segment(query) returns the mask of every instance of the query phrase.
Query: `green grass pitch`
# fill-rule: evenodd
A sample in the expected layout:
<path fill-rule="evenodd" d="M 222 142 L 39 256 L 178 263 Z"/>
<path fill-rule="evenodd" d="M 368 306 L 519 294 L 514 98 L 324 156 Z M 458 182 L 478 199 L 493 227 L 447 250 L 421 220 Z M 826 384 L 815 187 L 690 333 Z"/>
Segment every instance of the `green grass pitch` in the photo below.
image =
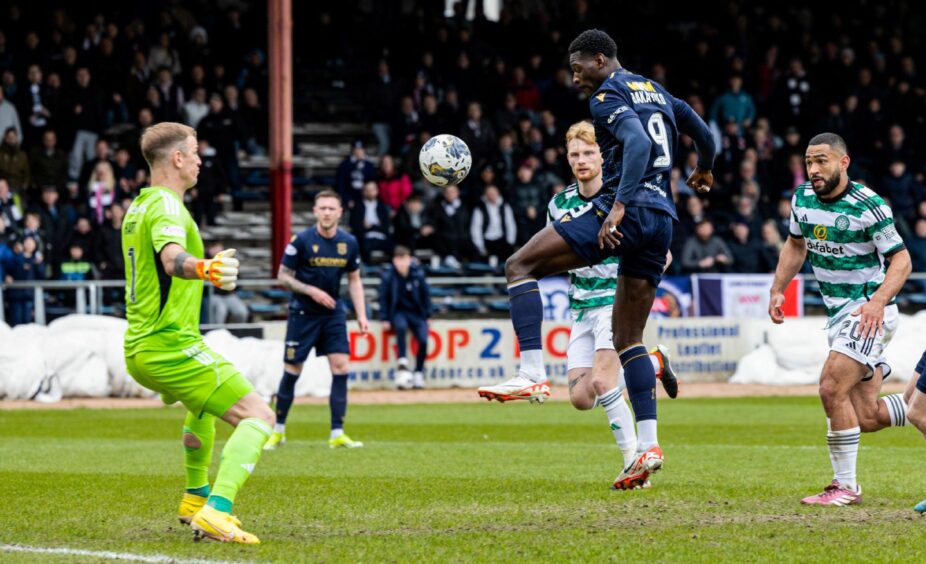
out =
<path fill-rule="evenodd" d="M 258 548 L 193 542 L 189 530 L 177 523 L 174 512 L 183 487 L 180 409 L 0 411 L 0 545 L 7 544 L 165 555 L 179 559 L 292 562 L 537 561 L 822 561 L 911 561 L 923 558 L 925 522 L 911 508 L 926 495 L 926 445 L 914 428 L 890 429 L 863 437 L 859 465 L 864 504 L 848 508 L 801 507 L 798 499 L 821 489 L 831 478 L 822 409 L 817 398 L 684 399 L 660 402 L 660 437 L 667 461 L 650 491 L 612 492 L 607 488 L 619 469 L 620 456 L 601 411 L 577 412 L 561 401 L 538 406 L 476 402 L 469 404 L 350 407 L 347 431 L 368 446 L 362 450 L 327 449 L 327 406 L 298 406 L 291 416 L 288 443 L 281 450 L 265 454 L 236 504 L 236 512 L 263 542 Z M 87 562 L 85 557 L 0 552 L 0 562 Z M 218 449 L 227 435 L 227 425 L 220 424 Z"/>

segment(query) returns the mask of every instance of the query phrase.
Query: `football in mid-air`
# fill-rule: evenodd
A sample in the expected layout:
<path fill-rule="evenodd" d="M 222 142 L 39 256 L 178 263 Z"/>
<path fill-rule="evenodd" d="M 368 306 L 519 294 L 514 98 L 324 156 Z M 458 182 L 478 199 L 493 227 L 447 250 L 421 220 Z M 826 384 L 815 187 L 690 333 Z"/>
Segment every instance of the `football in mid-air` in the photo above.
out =
<path fill-rule="evenodd" d="M 472 156 L 470 150 L 464 141 L 454 135 L 442 134 L 433 137 L 425 143 L 419 154 L 419 166 L 424 177 L 431 183 L 440 187 L 458 184 L 464 180 L 468 174 L 472 165 Z"/>

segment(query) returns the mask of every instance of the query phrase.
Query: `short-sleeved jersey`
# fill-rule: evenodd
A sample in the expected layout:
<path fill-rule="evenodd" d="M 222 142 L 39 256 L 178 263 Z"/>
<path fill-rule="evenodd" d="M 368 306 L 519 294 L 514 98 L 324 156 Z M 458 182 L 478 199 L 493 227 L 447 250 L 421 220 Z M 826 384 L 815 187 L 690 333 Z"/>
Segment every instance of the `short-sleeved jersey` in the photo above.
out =
<path fill-rule="evenodd" d="M 652 144 L 642 183 L 635 191 L 631 199 L 624 205 L 655 208 L 666 212 L 677 220 L 676 211 L 671 192 L 670 180 L 678 134 L 673 104 L 678 103 L 659 83 L 624 69 L 619 69 L 610 75 L 592 96 L 589 103 L 597 140 L 603 159 L 603 187 L 601 195 L 595 199 L 595 206 L 606 214 L 611 210 L 623 171 L 623 145 L 617 137 L 618 126 L 627 119 L 639 119 Z"/>
<path fill-rule="evenodd" d="M 324 238 L 315 227 L 311 227 L 294 236 L 285 249 L 282 264 L 295 272 L 296 279 L 303 283 L 317 287 L 337 299 L 340 293 L 340 281 L 343 273 L 356 271 L 360 267 L 359 247 L 355 237 L 339 228 L 333 238 Z M 313 314 L 326 315 L 334 312 L 317 303 L 310 296 L 294 293 L 291 302 L 291 306 Z"/>
<path fill-rule="evenodd" d="M 616 256 L 609 256 L 602 263 L 592 266 L 580 268 L 569 271 L 570 285 L 569 291 L 570 309 L 579 310 L 613 305 L 618 275 L 618 268 L 620 259 Z M 592 201 L 585 198 L 579 193 L 577 184 L 572 184 L 561 192 L 553 196 L 548 206 L 548 221 L 552 223 L 559 220 L 569 211 L 579 208 L 593 206 Z"/>
<path fill-rule="evenodd" d="M 849 187 L 835 201 L 824 201 L 818 198 L 808 182 L 798 186 L 792 198 L 792 212 L 790 224 L 790 236 L 804 240 L 814 275 L 820 287 L 828 317 L 832 320 L 845 314 L 847 306 L 868 298 L 879 289 L 885 278 L 886 266 L 885 259 L 905 247 L 894 223 L 891 209 L 883 199 L 872 190 L 858 183 L 850 182 Z"/>
<path fill-rule="evenodd" d="M 177 243 L 196 258 L 204 257 L 204 246 L 196 224 L 176 193 L 165 187 L 144 188 L 126 212 L 121 231 L 126 283 L 125 296 L 128 327 L 125 337 L 125 356 L 131 356 L 142 351 L 178 350 L 200 342 L 202 338 L 199 328 L 200 308 L 203 292 L 203 281 L 181 279 L 167 274 L 160 259 L 160 252 L 169 243 Z"/>

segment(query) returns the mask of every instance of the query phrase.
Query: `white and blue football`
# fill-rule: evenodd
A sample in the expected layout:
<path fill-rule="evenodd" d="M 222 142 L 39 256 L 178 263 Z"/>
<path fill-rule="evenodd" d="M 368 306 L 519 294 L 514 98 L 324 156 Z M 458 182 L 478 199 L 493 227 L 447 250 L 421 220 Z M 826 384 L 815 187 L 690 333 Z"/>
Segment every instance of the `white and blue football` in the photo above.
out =
<path fill-rule="evenodd" d="M 464 180 L 470 171 L 472 164 L 472 156 L 469 148 L 464 141 L 454 135 L 442 134 L 429 139 L 422 148 L 419 154 L 419 164 L 422 175 L 431 183 L 440 187 L 458 184 Z"/>

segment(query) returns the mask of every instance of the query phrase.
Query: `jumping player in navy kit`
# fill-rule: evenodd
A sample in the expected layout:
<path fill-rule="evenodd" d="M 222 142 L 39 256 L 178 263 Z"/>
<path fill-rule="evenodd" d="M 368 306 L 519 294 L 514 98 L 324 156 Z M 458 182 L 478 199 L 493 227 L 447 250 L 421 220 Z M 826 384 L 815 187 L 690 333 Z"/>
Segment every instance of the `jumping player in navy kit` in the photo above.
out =
<path fill-rule="evenodd" d="M 620 66 L 615 41 L 602 30 L 588 30 L 579 35 L 569 47 L 573 83 L 588 95 L 596 137 L 603 157 L 603 186 L 598 194 L 538 233 L 505 264 L 512 320 L 521 349 L 521 364 L 517 377 L 496 386 L 480 388 L 480 396 L 489 398 L 541 400 L 550 393 L 542 357 L 541 338 L 542 307 L 537 279 L 594 264 L 614 255 L 621 257 L 612 321 L 615 350 L 619 352 L 629 395 L 637 423 L 638 443 L 636 461 L 621 472 L 613 487 L 628 490 L 639 486 L 664 463 L 656 432 L 655 373 L 642 342 L 643 332 L 665 264 L 672 235 L 672 224 L 677 218 L 670 187 L 671 172 L 679 131 L 693 138 L 699 154 L 698 166 L 686 182 L 701 193 L 709 190 L 714 180 L 711 172 L 716 149 L 707 125 L 686 103 L 675 98 L 659 84 Z"/>
<path fill-rule="evenodd" d="M 330 448 L 355 448 L 364 446 L 362 442 L 350 439 L 343 431 L 343 421 L 346 413 L 349 348 L 346 326 L 346 316 L 338 301 L 341 277 L 346 272 L 348 276 L 348 287 L 361 333 L 367 333 L 368 327 L 360 270 L 359 247 L 355 237 L 337 228 L 343 211 L 340 197 L 335 191 L 323 190 L 316 195 L 313 210 L 318 225 L 302 231 L 287 245 L 279 272 L 279 281 L 293 293 L 289 308 L 284 357 L 284 372 L 276 398 L 276 426 L 264 449 L 272 450 L 285 443 L 285 423 L 294 398 L 294 388 L 308 354 L 314 347 L 317 356 L 327 355 L 332 375 L 332 385 L 329 400 L 331 415 L 331 431 L 329 442 Z"/>

